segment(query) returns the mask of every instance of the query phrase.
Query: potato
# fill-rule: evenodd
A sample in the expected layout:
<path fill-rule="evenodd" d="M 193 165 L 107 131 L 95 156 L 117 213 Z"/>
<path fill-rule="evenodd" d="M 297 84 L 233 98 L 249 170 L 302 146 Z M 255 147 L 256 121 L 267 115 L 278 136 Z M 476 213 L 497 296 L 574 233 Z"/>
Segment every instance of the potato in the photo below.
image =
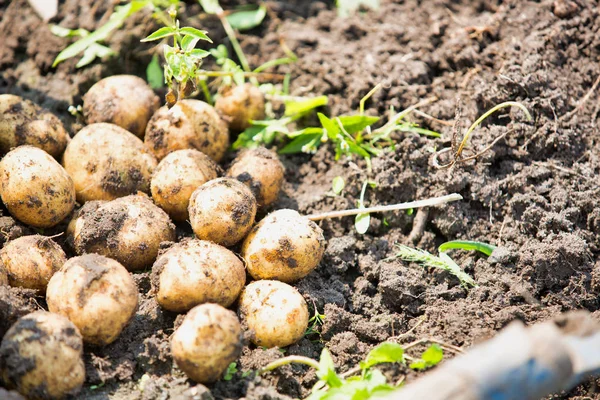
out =
<path fill-rule="evenodd" d="M 219 245 L 206 241 L 193 239 L 174 245 L 159 257 L 153 266 L 152 281 L 158 303 L 167 310 L 177 312 L 184 312 L 199 304 L 206 303 L 216 303 L 226 307 L 232 304 L 238 297 L 246 281 L 246 275 L 243 263 L 234 253 Z"/>
<path fill-rule="evenodd" d="M 141 138 L 143 137 L 148 122 L 152 115 L 160 106 L 159 98 L 143 79 L 132 75 L 115 75 L 103 79 L 94 84 L 83 97 L 83 114 L 88 124 L 105 122 L 115 124 Z"/>
<path fill-rule="evenodd" d="M 77 394 L 84 383 L 85 371 L 82 355 L 83 347 L 82 337 L 73 323 L 63 316 L 43 311 L 38 311 L 26 315 L 18 320 L 8 331 L 4 337 L 0 346 L 0 370 L 5 385 L 10 388 L 14 388 L 29 399 L 59 399 Z"/>
<path fill-rule="evenodd" d="M 298 280 L 309 274 L 320 262 L 324 253 L 326 243 L 321 228 L 312 221 L 302 216 L 294 210 L 282 209 L 269 214 L 255 226 L 243 242 L 241 254 L 246 263 L 247 270 L 254 279 L 273 279 L 290 283 Z"/>
<path fill-rule="evenodd" d="M 227 176 L 235 178 L 247 185 L 253 192 L 257 200 L 259 207 L 265 207 L 273 203 L 277 200 L 280 191 L 283 184 L 284 174 L 284 168 L 282 164 L 275 153 L 270 151 L 265 148 L 257 148 L 244 151 L 234 160 L 227 173 Z"/>
<path fill-rule="evenodd" d="M 89 253 L 97 253 L 115 259 L 121 263 L 129 270 L 137 270 L 151 266 L 157 256 L 161 242 L 175 241 L 175 227 L 169 219 L 167 214 L 153 203 L 146 195 L 140 194 L 121 198 L 108 202 L 88 202 L 77 212 L 67 228 L 67 241 L 78 255 Z"/>
<path fill-rule="evenodd" d="M 241 353 L 242 347 L 242 333 L 240 325 L 235 313 L 217 304 L 204 304 L 195 307 L 186 315 L 182 323 L 176 330 L 171 339 L 171 349 L 172 355 L 178 366 L 191 380 L 201 383 L 211 383 L 221 378 L 231 362 L 235 361 Z"/>
<path fill-rule="evenodd" d="M 45 293 L 48 282 L 55 272 L 59 270 L 67 260 L 66 256 L 62 248 L 49 237 L 38 235 L 24 236 L 9 242 L 0 250 L 0 269 L 6 271 L 10 286 L 37 290 L 41 293 Z"/>
<path fill-rule="evenodd" d="M 253 225 L 257 209 L 256 200 L 249 188 L 237 180 L 229 178 L 220 178 L 208 182 L 199 187 L 192 195 L 189 205 L 190 222 L 194 232 L 199 239 L 208 240 L 224 246 L 231 246 L 245 237 Z"/>
<path fill-rule="evenodd" d="M 0 153 L 5 154 L 13 148 L 23 145 L 30 145 L 42 149 L 55 158 L 59 158 L 64 151 L 70 139 L 60 120 L 54 115 L 31 102 L 14 95 L 5 94 L 0 96 Z"/>
<path fill-rule="evenodd" d="M 77 200 L 80 204 L 92 200 L 111 200 L 139 192 L 150 193 L 150 182 L 152 174 L 157 165 L 157 160 L 145 147 L 142 141 L 131 133 L 115 125 L 106 123 L 91 124 L 80 130 L 68 145 L 63 157 L 63 164 L 66 170 L 73 179 L 77 196 Z"/>
<path fill-rule="evenodd" d="M 61 269 L 51 279 L 47 287 L 46 300 L 50 311 L 65 316 L 77 326 L 83 338 L 84 342 L 96 345 L 105 345 L 114 341 L 135 314 L 138 304 L 138 292 L 137 287 L 130 273 L 118 262 L 109 258 L 94 253 L 69 259 Z"/>
<path fill-rule="evenodd" d="M 262 120 L 265 116 L 265 105 L 264 96 L 258 88 L 249 83 L 239 86 L 227 87 L 221 91 L 220 96 L 215 103 L 215 108 L 220 114 L 224 115 L 226 120 L 229 120 L 229 129 L 235 132 L 241 132 L 251 125 L 250 120 Z"/>
<path fill-rule="evenodd" d="M 75 191 L 73 180 L 57 161 L 44 151 L 32 146 L 20 146 L 6 154 L 0 162 L 0 195 L 9 212 L 17 219 L 26 224 L 40 228 L 47 228 L 57 225 L 71 213 L 75 204 Z"/>
<path fill-rule="evenodd" d="M 221 160 L 229 145 L 229 134 L 227 126 L 212 106 L 199 100 L 185 99 L 177 102 L 170 110 L 166 106 L 159 109 L 152 117 L 147 126 L 145 140 L 145 144 L 159 160 L 163 159 L 167 154 L 176 150 L 187 149 L 196 149 L 207 155 L 217 162 Z"/>
<path fill-rule="evenodd" d="M 295 343 L 303 337 L 308 327 L 309 314 L 307 305 L 301 294 L 293 287 L 283 282 L 267 280 L 251 282 L 241 293 L 239 303 L 239 314 L 243 325 L 250 333 L 250 339 L 255 345 L 269 348 L 274 347 L 284 347 Z"/>
<path fill-rule="evenodd" d="M 188 209 L 189 200 L 193 192 L 204 183 L 217 177 L 220 169 L 209 157 L 197 150 L 190 149 L 175 151 L 166 156 L 158 165 L 151 180 L 151 191 L 154 202 L 165 211 L 176 221 L 184 221 L 189 218 Z"/>

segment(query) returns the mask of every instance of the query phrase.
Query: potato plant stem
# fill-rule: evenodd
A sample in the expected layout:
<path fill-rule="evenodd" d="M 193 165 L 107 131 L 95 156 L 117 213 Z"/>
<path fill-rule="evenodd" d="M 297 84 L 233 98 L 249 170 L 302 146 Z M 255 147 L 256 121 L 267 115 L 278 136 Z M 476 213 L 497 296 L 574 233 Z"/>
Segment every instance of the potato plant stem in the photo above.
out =
<path fill-rule="evenodd" d="M 310 358 L 301 356 L 287 356 L 274 361 L 268 364 L 264 367 L 257 371 L 259 375 L 260 375 L 266 372 L 273 370 L 282 366 L 287 365 L 292 363 L 303 364 L 311 367 L 318 370 L 319 368 L 319 362 Z"/>
<path fill-rule="evenodd" d="M 353 216 L 358 214 L 362 214 L 378 212 L 383 212 L 416 208 L 440 205 L 449 202 L 461 200 L 464 198 L 460 194 L 454 193 L 448 195 L 422 200 L 383 206 L 376 206 L 365 208 L 358 208 L 354 209 L 333 211 L 316 214 L 312 214 L 307 216 L 308 219 L 315 221 L 326 219 L 343 217 L 348 216 Z"/>

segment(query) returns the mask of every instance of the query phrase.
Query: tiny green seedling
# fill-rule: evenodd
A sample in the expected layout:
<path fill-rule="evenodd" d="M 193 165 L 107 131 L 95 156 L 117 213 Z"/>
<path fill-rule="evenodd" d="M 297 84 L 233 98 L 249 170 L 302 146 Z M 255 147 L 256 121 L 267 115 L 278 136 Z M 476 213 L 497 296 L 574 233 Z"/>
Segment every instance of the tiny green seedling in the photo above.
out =
<path fill-rule="evenodd" d="M 332 190 L 335 195 L 339 195 L 343 190 L 345 186 L 345 182 L 342 176 L 337 176 L 333 179 L 332 184 Z"/>
<path fill-rule="evenodd" d="M 356 215 L 355 220 L 355 229 L 359 234 L 363 234 L 367 232 L 370 225 L 370 213 L 361 213 Z M 376 188 L 376 183 L 372 181 L 365 181 L 362 186 L 359 200 L 357 202 L 357 208 L 361 209 L 365 209 L 364 198 L 367 186 L 367 185 L 372 188 Z"/>
<path fill-rule="evenodd" d="M 428 369 L 436 365 L 443 360 L 443 351 L 441 347 L 437 344 L 433 344 L 423 352 L 420 359 L 412 362 L 409 366 L 411 369 L 418 370 L 423 370 Z"/>
<path fill-rule="evenodd" d="M 236 362 L 233 362 L 229 364 L 224 376 L 223 375 L 223 380 L 226 381 L 230 381 L 238 371 Z"/>
<path fill-rule="evenodd" d="M 323 325 L 325 318 L 325 314 L 320 314 L 318 310 L 315 305 L 314 315 L 310 318 L 308 322 L 309 326 L 306 331 L 304 335 L 304 336 L 308 336 L 314 334 L 318 334 L 320 338 L 321 335 L 318 329 L 319 327 Z"/>
<path fill-rule="evenodd" d="M 365 6 L 374 10 L 378 10 L 380 6 L 380 0 L 336 0 L 336 4 L 338 11 L 338 15 L 343 18 L 347 17 L 358 10 L 361 6 Z"/>

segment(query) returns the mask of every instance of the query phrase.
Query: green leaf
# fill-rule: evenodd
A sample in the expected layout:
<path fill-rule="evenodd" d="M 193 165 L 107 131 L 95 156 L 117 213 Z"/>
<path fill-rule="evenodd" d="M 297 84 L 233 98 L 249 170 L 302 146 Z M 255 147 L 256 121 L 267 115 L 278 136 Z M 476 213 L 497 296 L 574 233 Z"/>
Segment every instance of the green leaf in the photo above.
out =
<path fill-rule="evenodd" d="M 441 362 L 443 358 L 443 351 L 441 347 L 437 344 L 433 344 L 423 352 L 420 360 L 415 361 L 410 364 L 409 368 L 416 370 L 423 370 L 434 366 Z"/>
<path fill-rule="evenodd" d="M 441 133 L 422 128 L 419 127 L 411 123 L 402 123 L 404 124 L 397 125 L 394 129 L 394 130 L 402 132 L 412 132 L 425 136 L 434 137 L 438 138 L 442 136 Z"/>
<path fill-rule="evenodd" d="M 191 36 L 200 40 L 204 40 L 210 42 L 208 43 L 212 43 L 212 40 L 206 35 L 207 31 L 202 31 L 198 29 L 191 27 L 183 27 L 185 28 L 181 28 L 179 32 L 182 34 Z"/>
<path fill-rule="evenodd" d="M 164 86 L 164 75 L 163 70 L 160 64 L 158 55 L 155 54 L 150 62 L 147 67 L 146 72 L 147 81 L 152 89 L 156 89 L 160 88 Z"/>
<path fill-rule="evenodd" d="M 76 64 L 76 68 L 80 68 L 89 64 L 97 58 L 101 58 L 116 54 L 111 49 L 105 46 L 95 43 L 89 46 L 84 52 L 82 57 L 78 63 Z"/>
<path fill-rule="evenodd" d="M 190 51 L 190 55 L 191 55 L 195 58 L 200 59 L 208 57 L 210 54 L 210 52 L 200 49 L 194 49 Z"/>
<path fill-rule="evenodd" d="M 72 30 L 56 25 L 50 25 L 50 29 L 53 34 L 57 36 L 65 38 L 66 37 L 72 37 L 79 36 L 84 37 L 88 35 L 89 35 L 89 31 L 86 30 L 81 28 Z"/>
<path fill-rule="evenodd" d="M 181 47 L 183 51 L 188 52 L 189 52 L 195 49 L 196 44 L 198 43 L 199 39 L 193 36 L 189 35 L 185 35 L 181 41 Z"/>
<path fill-rule="evenodd" d="M 362 5 L 366 6 L 374 10 L 379 9 L 380 4 L 380 0 L 337 0 L 336 4 L 338 8 L 338 15 L 343 18 L 347 17 L 356 11 Z"/>
<path fill-rule="evenodd" d="M 365 213 L 363 214 L 357 214 L 355 218 L 355 227 L 356 231 L 360 234 L 363 234 L 367 232 L 370 225 L 370 215 L 369 213 Z"/>
<path fill-rule="evenodd" d="M 450 249 L 474 250 L 483 253 L 489 257 L 496 248 L 496 246 L 489 244 L 481 242 L 473 241 L 468 241 L 457 240 L 444 243 L 438 247 L 438 252 L 445 252 Z"/>
<path fill-rule="evenodd" d="M 237 363 L 233 362 L 231 363 L 230 363 L 223 378 L 224 381 L 230 381 L 233 377 L 238 371 L 237 367 Z"/>
<path fill-rule="evenodd" d="M 145 38 L 140 40 L 142 42 L 146 42 L 158 40 L 175 35 L 176 34 L 176 30 L 174 28 L 170 27 L 162 27 Z"/>
<path fill-rule="evenodd" d="M 252 29 L 260 25 L 265 18 L 267 9 L 264 5 L 260 5 L 256 10 L 240 11 L 236 11 L 226 16 L 227 20 L 232 27 L 237 30 L 242 31 Z"/>
<path fill-rule="evenodd" d="M 321 113 L 317 113 L 317 115 L 330 140 L 334 140 L 336 139 L 338 134 L 339 134 L 339 128 L 337 124 L 333 121 Z"/>
<path fill-rule="evenodd" d="M 350 134 L 361 132 L 367 127 L 379 121 L 381 117 L 354 115 L 352 116 L 342 116 L 338 117 L 342 125 L 346 131 Z"/>
<path fill-rule="evenodd" d="M 290 116 L 303 115 L 318 107 L 322 106 L 327 105 L 328 101 L 327 96 L 321 96 L 310 98 L 305 98 L 298 100 L 285 100 L 285 111 L 284 116 Z"/>
<path fill-rule="evenodd" d="M 332 388 L 340 387 L 343 383 L 336 373 L 334 364 L 331 356 L 327 348 L 324 348 L 321 353 L 319 365 L 319 369 L 316 373 L 320 380 L 324 381 L 328 385 Z"/>
<path fill-rule="evenodd" d="M 201 5 L 204 10 L 205 13 L 211 14 L 215 14 L 221 11 L 222 11 L 222 9 L 220 5 L 218 0 L 199 0 L 200 5 Z"/>
<path fill-rule="evenodd" d="M 278 152 L 281 154 L 292 154 L 302 152 L 307 153 L 311 153 L 315 151 L 320 143 L 320 140 L 322 136 L 322 132 L 320 133 L 313 133 L 305 134 L 298 136 L 285 146 Z"/>
<path fill-rule="evenodd" d="M 344 180 L 341 176 L 337 176 L 333 179 L 332 184 L 332 189 L 335 194 L 338 195 L 341 193 L 345 186 L 345 184 Z"/>
<path fill-rule="evenodd" d="M 404 350 L 402 346 L 396 343 L 390 342 L 384 342 L 370 351 L 364 361 L 360 363 L 360 368 L 364 370 L 368 369 L 375 365 L 383 363 L 404 363 Z"/>

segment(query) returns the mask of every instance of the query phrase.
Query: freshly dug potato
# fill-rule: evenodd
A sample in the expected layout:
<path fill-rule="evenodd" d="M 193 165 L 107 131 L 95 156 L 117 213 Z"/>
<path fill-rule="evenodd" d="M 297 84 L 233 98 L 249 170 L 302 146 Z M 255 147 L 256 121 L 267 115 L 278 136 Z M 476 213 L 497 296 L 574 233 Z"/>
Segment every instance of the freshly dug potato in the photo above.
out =
<path fill-rule="evenodd" d="M 227 176 L 235 178 L 247 185 L 252 191 L 256 197 L 259 207 L 264 207 L 269 205 L 276 201 L 282 186 L 284 177 L 284 168 L 282 164 L 275 153 L 264 148 L 257 148 L 244 151 L 234 160 L 227 173 Z"/>
<path fill-rule="evenodd" d="M 0 250 L 0 269 L 7 272 L 9 286 L 38 290 L 40 293 L 45 293 L 47 285 L 50 279 L 64 264 L 67 260 L 66 256 L 62 248 L 49 237 L 38 235 L 24 236 L 9 242 Z"/>
<path fill-rule="evenodd" d="M 140 192 L 150 193 L 150 182 L 152 174 L 157 165 L 157 160 L 146 148 L 141 140 L 131 133 L 115 125 L 106 123 L 99 123 L 86 126 L 80 130 L 68 145 L 63 157 L 63 166 L 73 179 L 77 196 L 77 200 L 80 204 L 92 200 L 111 200 Z"/>
<path fill-rule="evenodd" d="M 138 292 L 137 287 L 130 273 L 118 262 L 109 258 L 94 253 L 69 259 L 62 268 L 51 279 L 47 287 L 46 298 L 49 310 L 55 313 L 63 315 L 75 324 L 81 333 L 85 342 L 96 345 L 105 345 L 114 341 L 135 314 L 138 304 Z"/>
<path fill-rule="evenodd" d="M 241 132 L 250 126 L 250 120 L 262 120 L 265 116 L 265 105 L 264 96 L 258 88 L 249 83 L 239 86 L 227 87 L 220 93 L 220 97 L 215 101 L 215 109 L 229 120 L 229 129 L 235 132 Z"/>
<path fill-rule="evenodd" d="M 48 111 L 42 109 L 30 101 L 14 95 L 6 94 L 0 96 L 0 153 L 5 154 L 13 148 L 23 145 L 30 145 L 42 149 L 55 158 L 59 158 L 64 151 L 70 138 L 59 119 Z"/>
<path fill-rule="evenodd" d="M 82 337 L 73 323 L 63 316 L 44 311 L 37 311 L 20 318 L 8 331 L 4 337 L 0 346 L 0 364 L 2 379 L 7 387 L 17 390 L 29 399 L 60 399 L 77 394 L 84 382 L 85 376 L 85 369 L 82 355 L 83 349 Z"/>
<path fill-rule="evenodd" d="M 190 222 L 194 232 L 199 239 L 208 240 L 224 246 L 231 246 L 245 237 L 253 225 L 257 209 L 256 200 L 249 188 L 242 183 L 232 178 L 220 178 L 207 182 L 201 186 L 192 194 L 189 205 Z"/>
<path fill-rule="evenodd" d="M 18 220 L 28 225 L 41 228 L 46 228 L 55 226 L 71 213 L 75 204 L 75 191 L 73 180 L 57 161 L 44 151 L 32 146 L 20 146 L 6 154 L 0 162 L 0 195 L 9 212 Z"/>
<path fill-rule="evenodd" d="M 243 325 L 250 333 L 250 340 L 258 346 L 270 347 L 284 347 L 295 343 L 302 338 L 308 326 L 309 315 L 307 305 L 303 297 L 296 289 L 289 285 L 278 281 L 263 280 L 250 283 L 242 292 L 239 302 L 239 313 Z"/>
<path fill-rule="evenodd" d="M 94 84 L 83 97 L 83 114 L 88 124 L 105 122 L 115 124 L 141 138 L 144 136 L 147 123 L 153 114 L 160 106 L 159 98 L 143 79 L 132 75 L 115 75 L 103 79 Z"/>
<path fill-rule="evenodd" d="M 166 156 L 158 165 L 151 180 L 151 191 L 154 202 L 165 211 L 176 221 L 184 221 L 188 219 L 188 206 L 191 195 L 201 185 L 210 180 L 215 179 L 218 175 L 219 167 L 209 157 L 197 150 L 189 149 L 175 151 Z"/>
<path fill-rule="evenodd" d="M 255 226 L 243 242 L 241 255 L 245 261 L 248 272 L 255 279 L 273 279 L 285 282 L 294 282 L 306 276 L 319 264 L 324 253 L 326 243 L 321 228 L 312 221 L 302 216 L 294 210 L 282 209 L 269 214 Z"/>
<path fill-rule="evenodd" d="M 200 100 L 186 99 L 177 102 L 172 108 L 162 107 L 153 115 L 147 126 L 145 140 L 145 144 L 159 160 L 163 159 L 167 154 L 176 150 L 187 149 L 196 149 L 207 155 L 217 162 L 221 160 L 229 145 L 229 134 L 227 126 L 212 106 Z"/>
<path fill-rule="evenodd" d="M 151 266 L 157 256 L 161 242 L 175 241 L 175 227 L 170 220 L 167 214 L 153 203 L 148 196 L 141 194 L 121 198 L 108 202 L 97 201 L 86 203 L 74 216 L 67 229 L 67 241 L 78 255 L 89 253 L 96 253 L 117 260 L 129 270 L 137 270 Z"/>
<path fill-rule="evenodd" d="M 206 303 L 216 303 L 226 307 L 232 304 L 238 297 L 246 281 L 246 275 L 243 263 L 233 252 L 221 246 L 211 242 L 196 239 L 178 243 L 170 248 L 158 258 L 153 267 L 152 276 L 152 281 L 156 294 L 157 302 L 165 309 L 176 312 L 184 312 L 199 304 Z"/>
<path fill-rule="evenodd" d="M 204 304 L 195 307 L 186 315 L 182 323 L 176 330 L 171 339 L 171 349 L 172 355 L 178 366 L 191 380 L 201 383 L 211 383 L 221 378 L 231 362 L 235 361 L 241 353 L 242 347 L 242 333 L 239 321 L 234 312 L 216 304 Z"/>

